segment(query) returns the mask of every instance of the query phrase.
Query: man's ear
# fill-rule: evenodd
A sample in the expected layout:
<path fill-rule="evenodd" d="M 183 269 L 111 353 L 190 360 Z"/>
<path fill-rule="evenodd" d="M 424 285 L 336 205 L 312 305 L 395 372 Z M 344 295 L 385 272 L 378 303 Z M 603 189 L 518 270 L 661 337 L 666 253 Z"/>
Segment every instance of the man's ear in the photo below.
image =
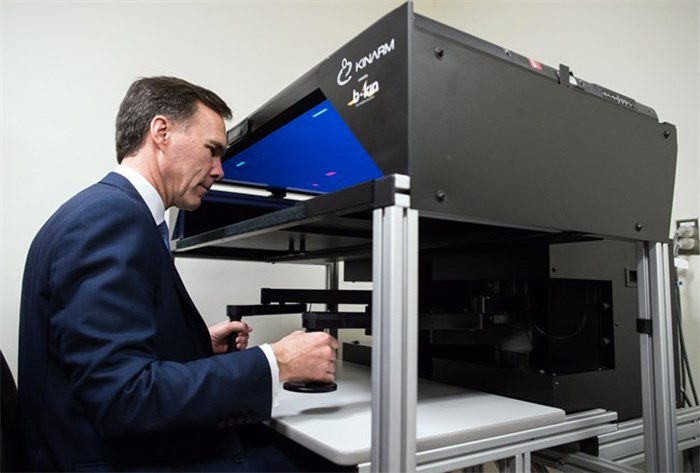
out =
<path fill-rule="evenodd" d="M 172 122 L 166 117 L 162 115 L 156 115 L 151 121 L 149 133 L 152 140 L 157 147 L 162 150 L 165 146 L 170 138 L 172 127 Z"/>

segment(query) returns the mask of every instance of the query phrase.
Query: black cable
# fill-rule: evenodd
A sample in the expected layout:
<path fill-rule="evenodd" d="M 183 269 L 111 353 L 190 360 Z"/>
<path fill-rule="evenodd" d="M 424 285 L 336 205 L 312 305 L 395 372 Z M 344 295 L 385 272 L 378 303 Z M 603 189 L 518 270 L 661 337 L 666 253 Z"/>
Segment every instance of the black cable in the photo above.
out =
<path fill-rule="evenodd" d="M 687 380 L 684 379 L 684 384 L 681 384 L 681 386 L 685 387 L 686 383 L 690 386 L 693 396 L 694 401 L 696 406 L 699 405 L 697 392 L 695 388 L 694 382 L 691 371 L 686 349 L 680 321 L 677 322 L 678 328 L 678 336 L 680 345 L 681 353 L 681 371 L 687 373 Z"/>
<path fill-rule="evenodd" d="M 682 327 L 682 316 L 680 308 L 680 300 L 678 274 L 677 276 L 677 270 L 673 272 L 675 273 L 674 293 L 674 300 L 676 312 L 676 323 L 677 327 Z M 687 360 L 682 355 L 682 350 L 679 354 L 680 371 L 680 387 L 687 399 L 685 392 L 685 388 L 687 384 L 686 374 L 687 368 Z M 678 334 L 679 346 L 681 345 L 682 336 Z M 692 405 L 688 399 L 688 406 Z"/>
<path fill-rule="evenodd" d="M 680 301 L 677 271 L 674 271 L 676 279 L 674 283 L 674 296 L 673 301 L 676 314 L 675 322 L 677 329 L 677 338 L 679 346 L 679 361 L 680 367 L 679 371 L 680 375 L 680 382 L 679 380 L 680 391 L 682 396 L 683 406 L 691 407 L 692 405 L 688 397 L 685 389 L 687 384 L 686 375 L 687 368 L 686 363 L 687 359 L 683 356 L 684 346 L 684 341 L 680 329 L 682 326 L 682 315 L 680 311 Z"/>
<path fill-rule="evenodd" d="M 692 407 L 692 404 L 686 393 L 684 389 L 681 389 L 682 400 L 683 402 L 683 406 L 688 407 Z"/>
<path fill-rule="evenodd" d="M 681 343 L 682 352 L 683 364 L 685 368 L 687 378 L 686 381 L 691 389 L 695 405 L 696 406 L 700 405 L 696 388 L 695 383 L 693 379 L 691 367 L 686 348 L 684 338 L 684 334 L 681 320 L 679 317 L 678 328 L 679 336 Z M 679 314 L 680 312 L 680 298 L 679 300 Z"/>
<path fill-rule="evenodd" d="M 581 333 L 585 326 L 588 318 L 588 310 L 585 310 L 581 322 L 579 326 L 573 333 L 565 335 L 552 335 L 547 333 L 537 325 L 530 315 L 529 311 L 526 311 L 526 315 L 532 327 L 536 329 L 539 333 L 547 338 L 555 340 L 566 340 L 572 338 Z"/>
<path fill-rule="evenodd" d="M 675 290 L 675 299 L 677 311 L 676 323 L 677 327 L 678 339 L 681 352 L 680 368 L 681 376 L 681 387 L 684 388 L 687 383 L 690 387 L 693 395 L 695 406 L 700 405 L 692 374 L 685 344 L 682 323 L 682 313 L 680 287 L 677 267 L 672 262 L 675 278 L 674 284 Z M 677 254 L 677 234 L 673 240 L 673 250 L 674 258 Z M 687 400 L 687 396 L 684 390 L 684 396 Z M 688 406 L 692 406 L 688 399 Z"/>
<path fill-rule="evenodd" d="M 698 395 L 695 386 L 691 371 L 687 353 L 685 346 L 684 338 L 680 322 L 678 324 L 679 337 L 681 349 L 681 355 L 683 360 L 682 367 L 686 370 L 687 376 L 687 381 L 691 389 L 693 396 L 694 402 L 696 406 L 700 404 L 698 400 Z"/>

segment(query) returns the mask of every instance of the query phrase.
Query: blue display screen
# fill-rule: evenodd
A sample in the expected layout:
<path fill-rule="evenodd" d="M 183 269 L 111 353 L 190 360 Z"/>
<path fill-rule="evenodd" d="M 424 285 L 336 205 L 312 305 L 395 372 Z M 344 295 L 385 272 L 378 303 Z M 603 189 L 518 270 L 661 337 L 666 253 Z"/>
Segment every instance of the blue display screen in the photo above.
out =
<path fill-rule="evenodd" d="M 224 181 L 250 184 L 267 188 L 312 193 L 327 193 L 382 176 L 382 173 L 334 109 L 327 99 L 233 156 L 223 163 Z"/>

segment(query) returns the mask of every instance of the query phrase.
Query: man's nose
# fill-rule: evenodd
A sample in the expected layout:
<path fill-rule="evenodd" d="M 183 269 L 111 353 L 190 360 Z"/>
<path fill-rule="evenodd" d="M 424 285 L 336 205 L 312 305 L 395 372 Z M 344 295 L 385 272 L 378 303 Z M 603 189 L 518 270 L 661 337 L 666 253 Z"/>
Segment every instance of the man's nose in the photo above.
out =
<path fill-rule="evenodd" d="M 217 181 L 221 180 L 224 176 L 224 169 L 223 171 L 222 163 L 220 158 L 215 158 L 214 163 L 210 174 L 215 179 L 213 180 Z"/>

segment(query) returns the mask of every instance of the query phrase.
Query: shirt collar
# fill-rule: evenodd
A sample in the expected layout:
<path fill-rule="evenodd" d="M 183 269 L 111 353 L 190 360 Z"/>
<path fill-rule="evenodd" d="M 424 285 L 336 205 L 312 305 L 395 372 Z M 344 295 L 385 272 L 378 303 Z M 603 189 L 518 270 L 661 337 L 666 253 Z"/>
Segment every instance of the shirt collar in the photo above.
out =
<path fill-rule="evenodd" d="M 155 221 L 156 225 L 158 225 L 165 220 L 165 211 L 164 204 L 161 197 L 151 183 L 147 180 L 137 171 L 120 163 L 114 171 L 124 177 L 132 184 L 148 207 Z"/>

